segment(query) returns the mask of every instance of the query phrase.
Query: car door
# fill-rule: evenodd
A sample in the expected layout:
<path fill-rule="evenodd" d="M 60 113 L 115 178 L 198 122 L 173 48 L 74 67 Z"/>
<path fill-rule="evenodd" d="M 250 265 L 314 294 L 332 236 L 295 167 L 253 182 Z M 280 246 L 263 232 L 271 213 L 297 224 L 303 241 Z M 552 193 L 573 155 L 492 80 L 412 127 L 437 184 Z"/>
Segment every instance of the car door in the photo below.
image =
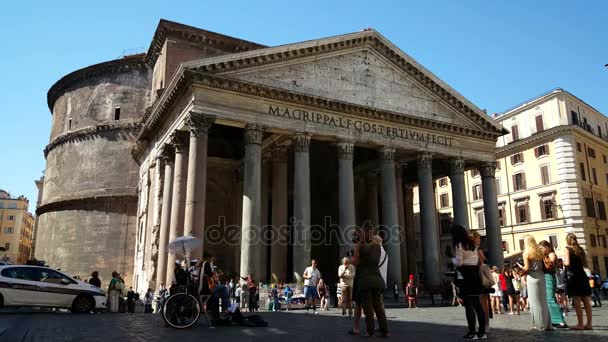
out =
<path fill-rule="evenodd" d="M 33 306 L 40 305 L 40 288 L 38 284 L 39 275 L 34 268 L 14 266 L 15 267 L 5 267 L 0 273 L 2 277 L 2 282 L 5 304 L 13 306 Z"/>
<path fill-rule="evenodd" d="M 40 268 L 41 277 L 40 278 L 40 286 L 42 289 L 42 293 L 44 305 L 59 307 L 70 307 L 78 291 L 78 290 L 72 287 L 77 282 L 63 274 L 54 270 L 46 268 Z"/>

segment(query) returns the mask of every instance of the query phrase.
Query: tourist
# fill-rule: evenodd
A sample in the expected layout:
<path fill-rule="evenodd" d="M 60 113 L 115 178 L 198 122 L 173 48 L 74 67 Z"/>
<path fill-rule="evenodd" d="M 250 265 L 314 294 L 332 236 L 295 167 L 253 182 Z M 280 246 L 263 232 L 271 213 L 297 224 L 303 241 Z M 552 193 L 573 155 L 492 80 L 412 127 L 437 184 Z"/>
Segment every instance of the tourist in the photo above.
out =
<path fill-rule="evenodd" d="M 135 311 L 135 292 L 134 292 L 132 287 L 129 287 L 129 289 L 127 293 L 127 312 L 130 313 L 134 313 Z"/>
<path fill-rule="evenodd" d="M 546 287 L 547 302 L 552 325 L 558 328 L 567 328 L 561 309 L 556 299 L 556 292 L 557 288 L 556 283 L 556 279 L 557 257 L 551 244 L 548 241 L 544 240 L 539 243 L 540 248 L 543 253 L 544 259 L 544 268 Z"/>
<path fill-rule="evenodd" d="M 231 303 L 235 302 L 235 290 L 236 292 L 235 285 L 233 279 L 230 279 L 228 286 L 230 298 Z"/>
<path fill-rule="evenodd" d="M 320 271 L 317 268 L 317 261 L 314 259 L 311 260 L 311 266 L 307 267 L 303 273 L 304 283 L 304 295 L 306 303 L 306 309 L 308 313 L 311 306 L 312 306 L 314 314 L 317 314 L 316 307 L 316 303 L 318 296 L 317 285 L 321 277 Z"/>
<path fill-rule="evenodd" d="M 517 315 L 521 314 L 520 313 L 518 301 L 519 301 L 519 295 L 515 287 L 514 280 L 515 278 L 512 270 L 507 270 L 505 275 L 506 279 L 507 291 L 510 312 L 509 310 L 509 315 L 514 315 L 516 310 Z"/>
<path fill-rule="evenodd" d="M 408 301 L 409 308 L 416 308 L 416 299 L 418 295 L 418 289 L 415 284 L 414 281 L 414 276 L 415 275 L 411 274 L 409 276 L 409 280 L 406 286 L 406 297 Z"/>
<path fill-rule="evenodd" d="M 276 284 L 272 284 L 269 296 L 271 306 L 271 310 L 274 312 L 280 310 L 279 303 L 279 295 L 278 288 Z"/>
<path fill-rule="evenodd" d="M 194 283 L 198 293 L 202 295 L 210 295 L 217 280 L 217 277 L 214 277 L 213 266 L 214 261 L 214 257 L 210 254 L 204 253 L 203 257 L 201 261 L 194 269 L 196 270 L 197 278 L 196 280 L 193 278 Z M 202 274 L 202 277 L 198 278 L 198 274 Z"/>
<path fill-rule="evenodd" d="M 515 306 L 516 304 L 518 315 L 521 310 L 523 310 L 523 306 L 521 305 L 522 283 L 522 275 L 520 268 L 516 267 L 512 270 L 513 281 L 513 285 L 515 290 Z"/>
<path fill-rule="evenodd" d="M 499 277 L 500 277 L 499 270 L 496 266 L 492 266 L 491 273 L 495 284 L 491 287 L 494 289 L 494 293 L 490 293 L 491 306 L 493 313 L 498 314 L 502 314 L 501 305 L 502 292 Z"/>
<path fill-rule="evenodd" d="M 381 337 L 389 337 L 387 321 L 383 301 L 383 291 L 386 286 L 385 280 L 382 277 L 380 269 L 382 252 L 381 249 L 381 244 L 374 242 L 372 228 L 370 225 L 364 225 L 361 230 L 361 241 L 355 247 L 353 262 L 357 268 L 356 274 L 359 276 L 358 290 L 357 299 L 361 301 L 361 307 L 365 315 L 366 328 L 368 336 L 374 336 L 374 314 L 376 315 L 379 326 L 379 332 Z"/>
<path fill-rule="evenodd" d="M 486 332 L 489 332 L 490 328 L 490 320 L 491 314 L 490 309 L 491 305 L 489 291 L 493 285 L 488 288 L 484 285 L 484 290 L 489 290 L 481 293 L 479 297 L 482 308 L 485 314 L 486 328 Z M 479 271 L 488 271 L 487 259 L 484 253 L 481 249 L 481 235 L 477 232 L 471 232 L 470 237 L 477 248 L 479 259 L 479 263 L 481 270 Z M 494 280 L 492 275 L 490 271 L 490 277 L 493 282 Z M 482 284 L 483 286 L 483 279 Z"/>
<path fill-rule="evenodd" d="M 463 301 L 468 325 L 468 331 L 463 339 L 486 339 L 486 317 L 481 304 L 479 296 L 482 292 L 482 282 L 479 270 L 479 255 L 475 244 L 469 236 L 465 228 L 456 224 L 451 228 L 452 240 L 455 251 L 455 256 L 452 261 L 457 270 L 456 285 L 458 289 L 458 297 Z M 479 328 L 475 331 L 477 323 Z"/>
<path fill-rule="evenodd" d="M 531 329 L 542 330 L 552 330 L 551 319 L 547 302 L 546 283 L 543 268 L 543 261 L 544 257 L 542 252 L 532 236 L 528 235 L 524 238 L 525 247 L 523 252 L 524 264 L 523 270 L 527 273 L 527 280 L 528 302 L 531 314 L 531 318 L 532 324 Z"/>
<path fill-rule="evenodd" d="M 288 284 L 284 289 L 284 299 L 286 304 L 286 308 L 288 311 L 291 310 L 291 303 L 293 295 L 293 292 L 291 288 L 290 288 Z"/>
<path fill-rule="evenodd" d="M 235 287 L 236 287 L 235 291 L 234 302 L 235 303 L 240 306 L 241 302 L 241 296 L 242 290 L 240 285 L 239 287 L 238 283 Z"/>
<path fill-rule="evenodd" d="M 255 281 L 252 275 L 249 275 L 247 279 L 248 304 L 248 312 L 255 312 L 257 308 L 256 296 L 257 294 L 257 286 Z"/>
<path fill-rule="evenodd" d="M 240 308 L 243 313 L 245 308 L 249 309 L 248 308 L 249 300 L 249 296 L 248 281 L 243 281 L 241 285 L 241 297 Z"/>
<path fill-rule="evenodd" d="M 569 329 L 574 330 L 592 330 L 591 290 L 587 276 L 584 267 L 587 267 L 587 258 L 584 249 L 578 244 L 576 235 L 570 232 L 566 237 L 567 246 L 564 252 L 564 264 L 566 268 L 567 282 L 566 288 L 567 294 L 572 300 L 573 305 L 575 309 L 577 318 L 577 325 Z M 581 302 L 583 303 L 587 321 L 583 326 L 583 314 L 581 306 Z"/>
<path fill-rule="evenodd" d="M 98 271 L 93 271 L 89 280 L 88 283 L 99 288 L 101 288 L 101 281 L 98 276 L 100 276 L 99 275 Z"/>
<path fill-rule="evenodd" d="M 108 296 L 107 300 L 110 304 L 106 306 L 109 308 L 109 311 L 115 313 L 119 311 L 119 300 L 121 293 L 119 277 L 117 272 L 113 270 L 112 274 L 112 278 L 109 284 L 107 294 L 108 292 Z"/>
<path fill-rule="evenodd" d="M 566 294 L 566 273 L 564 265 L 562 259 L 558 259 L 558 263 L 556 271 L 556 286 L 557 300 L 562 310 L 563 316 L 567 316 L 569 304 L 568 298 Z"/>
<path fill-rule="evenodd" d="M 520 266 L 519 272 L 520 276 L 521 284 L 521 291 L 520 300 L 521 310 L 529 311 L 528 301 L 527 280 L 527 276 L 523 269 L 523 266 Z"/>
<path fill-rule="evenodd" d="M 154 300 L 154 293 L 151 288 L 148 288 L 148 289 L 144 296 L 144 313 L 151 313 L 153 312 L 152 308 L 152 304 Z"/>
<path fill-rule="evenodd" d="M 601 307 L 602 305 L 600 295 L 601 283 L 601 279 L 597 271 L 592 271 L 594 272 L 591 272 L 590 282 L 591 292 L 592 290 L 593 307 Z"/>
<path fill-rule="evenodd" d="M 320 279 L 317 286 L 317 292 L 320 299 L 320 310 L 323 311 L 328 311 L 329 307 L 329 291 L 323 279 Z"/>
<path fill-rule="evenodd" d="M 351 264 L 351 260 L 347 257 L 342 258 L 342 265 L 340 265 L 338 271 L 339 281 L 337 288 L 337 295 L 339 299 L 339 306 L 342 310 L 342 316 L 346 315 L 348 309 L 348 316 L 351 317 L 353 312 L 352 309 L 352 296 L 353 282 L 355 275 L 355 267 Z"/>
<path fill-rule="evenodd" d="M 502 273 L 499 274 L 499 282 L 500 288 L 502 295 L 501 299 L 502 307 L 503 308 L 505 313 L 509 311 L 508 304 L 508 297 L 507 278 L 506 274 L 508 273 L 508 268 L 504 266 Z"/>

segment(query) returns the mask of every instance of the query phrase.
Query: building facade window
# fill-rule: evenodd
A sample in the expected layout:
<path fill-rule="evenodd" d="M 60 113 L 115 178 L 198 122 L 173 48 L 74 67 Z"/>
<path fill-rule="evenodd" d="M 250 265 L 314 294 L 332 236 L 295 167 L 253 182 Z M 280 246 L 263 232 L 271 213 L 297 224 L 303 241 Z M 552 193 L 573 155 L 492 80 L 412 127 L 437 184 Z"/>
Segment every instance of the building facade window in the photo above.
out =
<path fill-rule="evenodd" d="M 587 148 L 589 157 L 595 159 L 596 157 L 595 150 L 589 147 Z"/>
<path fill-rule="evenodd" d="M 516 141 L 519 140 L 518 125 L 515 125 L 511 126 L 512 141 Z"/>
<path fill-rule="evenodd" d="M 525 243 L 524 239 L 519 239 L 519 247 L 521 251 L 524 251 L 525 247 Z"/>
<path fill-rule="evenodd" d="M 579 122 L 578 115 L 575 111 L 571 111 L 571 116 L 572 124 L 575 125 L 579 125 Z"/>
<path fill-rule="evenodd" d="M 121 109 L 120 107 L 116 107 L 114 110 L 114 120 L 120 120 Z"/>
<path fill-rule="evenodd" d="M 541 181 L 543 185 L 548 185 L 550 182 L 549 171 L 549 167 L 548 165 L 544 165 L 540 167 L 541 177 Z"/>
<path fill-rule="evenodd" d="M 13 221 L 15 219 L 13 215 L 9 215 L 8 218 L 9 221 Z"/>
<path fill-rule="evenodd" d="M 542 115 L 538 115 L 535 117 L 536 131 L 537 132 L 541 132 L 544 130 L 543 119 Z"/>
<path fill-rule="evenodd" d="M 549 153 L 549 147 L 546 143 L 545 145 L 537 146 L 539 147 L 534 148 L 535 156 L 537 158 L 541 156 L 548 155 Z"/>
<path fill-rule="evenodd" d="M 495 177 L 496 188 L 497 194 L 500 195 L 502 194 L 502 189 L 500 179 L 498 176 L 496 179 Z"/>
<path fill-rule="evenodd" d="M 471 176 L 474 177 L 478 177 L 480 175 L 480 171 L 477 169 L 472 169 L 471 172 Z"/>
<path fill-rule="evenodd" d="M 449 197 L 448 193 L 445 193 L 440 195 L 440 206 L 441 208 L 445 208 L 449 207 Z"/>
<path fill-rule="evenodd" d="M 519 201 L 521 202 L 516 202 L 515 206 L 516 222 L 518 224 L 525 223 L 529 223 L 530 221 L 529 210 L 529 206 L 528 201 Z"/>
<path fill-rule="evenodd" d="M 597 206 L 598 216 L 600 220 L 607 220 L 607 216 L 605 204 L 603 201 L 599 200 L 597 202 Z"/>
<path fill-rule="evenodd" d="M 594 234 L 590 234 L 590 246 L 592 247 L 596 247 L 597 243 L 596 239 L 596 235 Z"/>
<path fill-rule="evenodd" d="M 558 238 L 557 240 L 557 235 L 550 235 L 549 234 L 548 239 L 550 243 L 554 249 L 558 249 L 559 247 Z"/>
<path fill-rule="evenodd" d="M 502 246 L 503 252 L 507 252 L 508 254 L 509 250 L 509 246 L 508 242 L 504 241 L 502 241 Z"/>
<path fill-rule="evenodd" d="M 496 169 L 499 170 L 501 169 L 501 160 L 496 160 Z"/>
<path fill-rule="evenodd" d="M 6 242 L 5 245 L 5 251 L 9 251 L 10 249 L 10 245 L 11 247 L 10 243 Z"/>
<path fill-rule="evenodd" d="M 594 168 L 592 168 L 592 175 L 593 183 L 596 185 L 598 185 L 598 180 L 596 172 L 596 169 Z"/>
<path fill-rule="evenodd" d="M 518 153 L 513 155 L 509 158 L 511 159 L 511 164 L 514 165 L 519 163 L 523 163 L 524 159 L 523 157 L 523 153 Z"/>
<path fill-rule="evenodd" d="M 448 185 L 448 181 L 446 177 L 439 179 L 439 185 L 442 187 L 444 187 Z"/>
<path fill-rule="evenodd" d="M 586 181 L 586 178 L 585 167 L 584 163 L 579 163 L 579 168 L 581 175 L 581 179 L 584 181 Z"/>
<path fill-rule="evenodd" d="M 14 227 L 5 227 L 4 232 L 6 234 L 13 234 Z"/>
<path fill-rule="evenodd" d="M 521 172 L 514 175 L 513 176 L 513 181 L 514 191 L 518 191 L 525 190 L 526 188 L 526 184 L 525 173 Z"/>
<path fill-rule="evenodd" d="M 595 211 L 593 198 L 585 198 L 585 204 L 587 217 L 590 217 L 595 218 L 596 216 Z"/>
<path fill-rule="evenodd" d="M 608 159 L 606 155 L 602 155 L 603 160 L 603 164 L 604 162 L 605 164 L 608 163 Z"/>
<path fill-rule="evenodd" d="M 499 225 L 502 227 L 506 225 L 506 220 L 505 222 L 506 214 L 504 202 L 503 204 L 499 204 L 498 210 L 499 220 Z"/>
<path fill-rule="evenodd" d="M 443 214 L 440 214 L 439 222 L 442 236 L 443 235 L 448 235 L 451 233 L 452 219 L 450 215 L 445 213 L 441 213 Z"/>
<path fill-rule="evenodd" d="M 478 229 L 485 229 L 485 217 L 483 209 L 479 209 L 475 211 L 475 214 L 477 219 L 477 223 Z"/>
<path fill-rule="evenodd" d="M 602 247 L 606 248 L 608 247 L 607 244 L 607 240 L 605 235 L 601 235 L 603 236 L 600 236 L 600 240 L 601 244 Z M 608 267 L 608 264 L 607 265 Z"/>
<path fill-rule="evenodd" d="M 578 152 L 582 152 L 582 148 L 580 143 L 578 142 L 576 143 L 577 149 Z"/>
<path fill-rule="evenodd" d="M 597 256 L 593 256 L 592 258 L 593 268 L 595 270 L 599 270 L 599 258 Z"/>
<path fill-rule="evenodd" d="M 549 220 L 557 218 L 557 215 L 555 202 L 553 198 L 549 197 L 545 198 L 541 198 L 540 202 L 541 214 L 541 218 L 544 220 Z"/>
<path fill-rule="evenodd" d="M 480 200 L 482 197 L 481 184 L 475 184 L 477 185 L 473 185 L 472 190 L 473 200 Z"/>

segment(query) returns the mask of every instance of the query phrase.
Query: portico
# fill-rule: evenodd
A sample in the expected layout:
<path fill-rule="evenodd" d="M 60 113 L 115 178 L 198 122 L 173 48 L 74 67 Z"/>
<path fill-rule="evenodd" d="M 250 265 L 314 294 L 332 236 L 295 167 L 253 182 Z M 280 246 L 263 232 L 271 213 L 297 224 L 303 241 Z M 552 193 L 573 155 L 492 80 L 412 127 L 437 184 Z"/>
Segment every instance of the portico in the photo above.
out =
<path fill-rule="evenodd" d="M 163 243 L 180 230 L 205 240 L 203 248 L 193 254 L 198 258 L 205 252 L 216 256 L 220 267 L 229 273 L 252 274 L 256 280 L 297 280 L 312 258 L 318 259 L 320 269 L 328 281 L 335 281 L 339 259 L 353 252 L 352 235 L 355 227 L 368 222 L 378 227 L 388 258 L 388 284 L 395 282 L 401 287 L 407 273 L 421 273 L 424 285 L 431 289 L 441 286 L 438 224 L 433 179 L 451 177 L 454 196 L 454 221 L 468 228 L 463 172 L 468 169 L 481 168 L 483 177 L 485 207 L 497 206 L 493 185 L 494 145 L 504 130 L 483 112 L 375 31 L 371 30 L 330 38 L 203 59 L 183 64 L 150 109 L 133 154 L 144 163 L 163 154 L 156 167 L 164 169 L 164 189 L 159 234 Z M 413 226 L 411 188 L 417 184 L 420 195 L 423 268 L 417 271 Z M 498 216 L 487 210 L 486 228 L 489 246 L 499 246 L 501 241 Z M 160 249 L 156 279 L 170 279 L 173 259 Z M 263 183 L 263 162 L 266 157 L 271 180 Z M 189 133 L 188 146 L 176 145 L 176 137 Z M 503 253 L 490 253 L 491 262 L 498 262 Z M 265 228 L 262 217 L 269 217 Z"/>

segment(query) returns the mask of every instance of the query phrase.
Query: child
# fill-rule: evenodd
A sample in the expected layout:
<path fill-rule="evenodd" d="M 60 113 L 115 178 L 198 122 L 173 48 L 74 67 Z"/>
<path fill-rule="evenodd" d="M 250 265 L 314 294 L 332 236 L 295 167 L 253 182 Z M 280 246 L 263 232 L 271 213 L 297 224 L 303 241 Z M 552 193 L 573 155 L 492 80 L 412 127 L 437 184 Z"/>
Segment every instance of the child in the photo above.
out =
<path fill-rule="evenodd" d="M 414 278 L 413 274 L 410 274 L 408 283 L 406 286 L 406 296 L 408 300 L 409 306 L 409 308 L 413 308 L 412 307 L 416 308 L 416 299 L 418 292 L 418 290 L 414 282 Z"/>

